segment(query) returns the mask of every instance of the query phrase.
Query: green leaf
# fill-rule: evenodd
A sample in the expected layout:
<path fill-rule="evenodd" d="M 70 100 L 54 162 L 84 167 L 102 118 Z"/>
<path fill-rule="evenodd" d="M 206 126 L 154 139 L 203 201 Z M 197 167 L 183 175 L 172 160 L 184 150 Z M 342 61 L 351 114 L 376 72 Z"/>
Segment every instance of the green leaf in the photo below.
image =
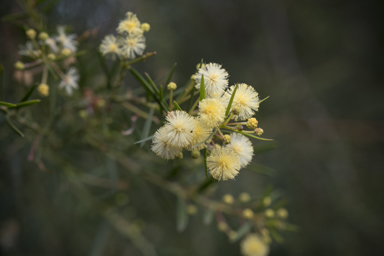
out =
<path fill-rule="evenodd" d="M 14 107 L 17 105 L 15 104 L 6 102 L 0 101 L 0 105 L 8 107 Z"/>
<path fill-rule="evenodd" d="M 273 139 L 263 138 L 250 134 L 238 131 L 237 132 L 239 133 L 249 137 L 264 141 L 274 141 Z"/>
<path fill-rule="evenodd" d="M 149 112 L 148 116 L 146 120 L 143 128 L 142 139 L 143 139 L 147 138 L 150 131 L 151 126 L 152 122 L 152 118 L 154 114 L 154 108 L 151 108 Z M 141 141 L 140 148 L 141 148 L 145 145 L 145 141 L 143 141 L 142 143 Z"/>
<path fill-rule="evenodd" d="M 236 232 L 236 236 L 232 237 L 229 241 L 233 243 L 236 242 L 242 238 L 245 234 L 251 230 L 252 224 L 248 221 L 240 227 Z"/>
<path fill-rule="evenodd" d="M 180 107 L 176 101 L 173 101 L 174 107 L 176 109 L 182 111 L 181 107 Z"/>
<path fill-rule="evenodd" d="M 203 218 L 203 222 L 206 226 L 207 225 L 211 224 L 214 216 L 215 211 L 211 208 L 209 208 L 205 213 Z"/>
<path fill-rule="evenodd" d="M 10 107 L 14 109 L 18 109 L 24 107 L 25 107 L 36 104 L 42 101 L 39 99 L 35 100 L 31 100 L 22 102 L 13 107 Z"/>
<path fill-rule="evenodd" d="M 53 0 L 51 1 L 45 5 L 45 6 L 42 10 L 43 14 L 44 13 L 48 11 L 56 5 L 56 3 L 60 0 Z"/>
<path fill-rule="evenodd" d="M 289 231 L 295 232 L 299 230 L 299 226 L 293 224 L 287 223 L 285 223 L 284 226 L 284 230 Z"/>
<path fill-rule="evenodd" d="M 237 83 L 233 91 L 229 102 L 226 110 L 225 116 L 228 116 L 233 102 L 234 97 L 236 93 L 238 87 L 238 83 Z"/>
<path fill-rule="evenodd" d="M 161 85 L 159 88 L 159 95 L 160 101 L 164 101 L 164 95 L 163 88 Z"/>
<path fill-rule="evenodd" d="M 136 144 L 144 142 L 152 139 L 154 135 L 152 135 L 144 139 L 134 142 L 134 144 Z"/>
<path fill-rule="evenodd" d="M 259 104 L 268 99 L 270 96 L 267 96 L 267 97 L 259 101 Z"/>
<path fill-rule="evenodd" d="M 276 230 L 271 228 L 270 230 L 269 228 L 269 231 L 273 239 L 277 241 L 278 243 L 282 243 L 284 240 L 278 233 Z"/>
<path fill-rule="evenodd" d="M 154 90 L 152 86 L 148 84 L 148 83 L 134 68 L 130 67 L 129 70 L 132 74 L 139 82 L 156 100 L 159 104 L 165 111 L 169 111 L 169 109 L 167 105 L 164 101 L 160 101 L 159 96 Z"/>
<path fill-rule="evenodd" d="M 211 185 L 214 184 L 215 180 L 212 178 L 210 179 L 206 179 L 204 183 L 199 187 L 198 192 L 200 193 L 204 191 L 206 189 Z"/>
<path fill-rule="evenodd" d="M 149 85 L 151 85 L 154 90 L 157 94 L 159 94 L 159 90 L 151 78 L 148 73 L 145 73 L 146 76 L 148 81 Z"/>
<path fill-rule="evenodd" d="M 203 150 L 204 162 L 205 172 L 207 180 L 208 180 L 208 174 L 207 159 L 207 150 L 205 147 Z"/>
<path fill-rule="evenodd" d="M 188 224 L 188 215 L 186 211 L 186 206 L 184 200 L 180 197 L 178 197 L 177 208 L 177 228 L 178 232 L 181 232 L 185 230 Z"/>
<path fill-rule="evenodd" d="M 263 195 L 263 198 L 270 196 L 272 192 L 273 188 L 273 187 L 270 183 L 266 188 Z"/>
<path fill-rule="evenodd" d="M 14 13 L 16 14 L 11 14 L 3 17 L 2 20 L 4 22 L 5 22 L 21 19 L 29 17 L 27 13 Z"/>
<path fill-rule="evenodd" d="M 167 78 L 165 86 L 166 86 L 170 83 L 174 72 L 177 65 L 177 63 L 174 63 L 174 64 L 169 75 L 168 74 L 168 78 Z"/>
<path fill-rule="evenodd" d="M 204 99 L 205 99 L 206 95 L 205 94 L 205 86 L 204 79 L 204 75 L 202 75 L 200 85 L 200 101 Z"/>
<path fill-rule="evenodd" d="M 33 85 L 27 92 L 20 102 L 24 102 L 28 99 L 35 89 L 36 89 L 37 85 Z"/>
<path fill-rule="evenodd" d="M 24 135 L 11 121 L 8 116 L 6 116 L 6 120 L 8 124 L 16 133 L 22 137 L 24 137 Z"/>

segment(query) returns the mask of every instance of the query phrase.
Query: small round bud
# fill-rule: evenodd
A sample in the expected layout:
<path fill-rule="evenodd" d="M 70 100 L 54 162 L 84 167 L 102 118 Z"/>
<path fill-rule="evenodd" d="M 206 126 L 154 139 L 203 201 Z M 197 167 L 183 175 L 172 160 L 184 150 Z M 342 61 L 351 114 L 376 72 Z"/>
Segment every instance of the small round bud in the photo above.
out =
<path fill-rule="evenodd" d="M 237 130 L 242 131 L 243 130 L 243 126 L 239 124 L 236 126 L 236 128 Z"/>
<path fill-rule="evenodd" d="M 252 210 L 248 208 L 247 208 L 243 210 L 242 214 L 244 218 L 248 219 L 252 219 L 254 216 L 254 214 Z"/>
<path fill-rule="evenodd" d="M 170 90 L 176 90 L 177 88 L 177 87 L 176 83 L 172 82 L 171 82 L 167 85 L 167 89 Z"/>
<path fill-rule="evenodd" d="M 228 225 L 224 222 L 219 222 L 218 225 L 218 229 L 223 232 L 227 231 L 228 227 Z"/>
<path fill-rule="evenodd" d="M 197 69 L 204 68 L 207 66 L 203 63 L 198 63 L 196 66 Z"/>
<path fill-rule="evenodd" d="M 37 89 L 38 89 L 39 94 L 43 97 L 45 97 L 49 95 L 49 86 L 46 84 L 40 84 Z"/>
<path fill-rule="evenodd" d="M 224 144 L 230 144 L 231 142 L 231 136 L 227 134 L 223 136 L 223 140 Z"/>
<path fill-rule="evenodd" d="M 237 232 L 232 230 L 228 233 L 229 240 L 230 238 L 232 240 L 233 238 L 234 240 L 237 235 Z"/>
<path fill-rule="evenodd" d="M 250 195 L 248 193 L 244 192 L 239 195 L 239 200 L 244 203 L 246 203 L 250 201 L 251 199 Z"/>
<path fill-rule="evenodd" d="M 43 41 L 47 40 L 49 37 L 49 35 L 45 32 L 40 32 L 39 35 L 39 39 Z"/>
<path fill-rule="evenodd" d="M 284 208 L 279 208 L 281 209 L 277 210 L 277 214 L 280 218 L 285 219 L 288 217 L 288 211 Z"/>
<path fill-rule="evenodd" d="M 187 213 L 191 215 L 195 215 L 196 214 L 198 209 L 197 208 L 195 205 L 191 204 L 189 205 L 188 205 L 186 209 Z"/>
<path fill-rule="evenodd" d="M 257 118 L 252 118 L 248 119 L 246 126 L 250 129 L 255 129 L 257 127 L 258 123 L 259 122 L 255 119 Z"/>
<path fill-rule="evenodd" d="M 52 61 L 54 61 L 56 58 L 55 54 L 51 53 L 47 55 L 47 58 Z"/>
<path fill-rule="evenodd" d="M 86 110 L 80 110 L 78 113 L 81 118 L 85 119 L 86 118 L 88 114 Z"/>
<path fill-rule="evenodd" d="M 232 204 L 234 203 L 234 199 L 232 195 L 230 194 L 225 194 L 222 199 L 224 203 L 228 204 Z"/>
<path fill-rule="evenodd" d="M 254 131 L 254 132 L 257 136 L 261 136 L 263 133 L 264 132 L 262 128 L 256 128 Z"/>
<path fill-rule="evenodd" d="M 240 113 L 240 109 L 238 107 L 234 107 L 232 108 L 232 112 L 234 115 L 238 115 Z"/>
<path fill-rule="evenodd" d="M 265 216 L 268 218 L 273 218 L 275 215 L 275 213 L 273 209 L 267 209 L 265 212 Z"/>
<path fill-rule="evenodd" d="M 71 54 L 71 50 L 70 50 L 66 48 L 64 48 L 61 52 L 61 54 L 67 57 L 68 56 Z"/>
<path fill-rule="evenodd" d="M 270 197 L 266 197 L 263 199 L 263 203 L 265 207 L 268 207 L 271 203 L 271 198 Z"/>
<path fill-rule="evenodd" d="M 200 154 L 200 151 L 196 150 L 193 150 L 191 153 L 192 158 L 196 159 L 199 158 Z"/>
<path fill-rule="evenodd" d="M 33 29 L 29 29 L 26 31 L 26 35 L 31 39 L 35 39 L 36 35 L 36 31 Z"/>
<path fill-rule="evenodd" d="M 104 99 L 100 99 L 96 101 L 98 102 L 96 103 L 98 108 L 102 108 L 106 105 L 106 101 Z"/>
<path fill-rule="evenodd" d="M 17 61 L 14 66 L 15 68 L 19 70 L 23 70 L 24 68 L 24 64 L 22 62 L 18 61 Z"/>
<path fill-rule="evenodd" d="M 142 31 L 144 32 L 148 32 L 150 29 L 150 24 L 146 23 L 143 23 L 141 26 Z"/>
<path fill-rule="evenodd" d="M 195 80 L 196 79 L 196 75 L 191 75 L 191 80 Z"/>
<path fill-rule="evenodd" d="M 176 156 L 176 158 L 181 159 L 183 158 L 183 153 L 181 152 L 180 151 L 179 155 Z"/>

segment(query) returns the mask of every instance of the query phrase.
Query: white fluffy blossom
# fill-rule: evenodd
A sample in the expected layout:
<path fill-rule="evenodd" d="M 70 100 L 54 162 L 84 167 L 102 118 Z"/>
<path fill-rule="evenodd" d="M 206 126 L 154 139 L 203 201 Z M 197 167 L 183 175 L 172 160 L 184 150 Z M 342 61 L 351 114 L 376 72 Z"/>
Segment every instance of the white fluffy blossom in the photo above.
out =
<path fill-rule="evenodd" d="M 213 178 L 217 180 L 225 180 L 232 179 L 239 173 L 240 165 L 240 161 L 238 155 L 229 148 L 227 147 L 220 147 L 216 146 L 213 150 L 211 154 L 207 159 L 207 166 Z"/>
<path fill-rule="evenodd" d="M 120 22 L 117 29 L 118 33 L 122 34 L 122 33 L 126 32 L 130 35 L 138 35 L 143 33 L 143 32 L 141 28 L 141 24 L 136 15 L 131 12 L 127 12 L 126 16 L 128 17 Z"/>
<path fill-rule="evenodd" d="M 59 85 L 59 88 L 65 88 L 66 91 L 68 95 L 72 95 L 73 91 L 73 89 L 77 89 L 78 88 L 78 84 L 77 83 L 79 79 L 79 76 L 76 68 L 72 67 L 68 70 L 67 74 L 62 77 L 62 80 Z"/>
<path fill-rule="evenodd" d="M 249 164 L 251 162 L 254 150 L 251 142 L 248 138 L 241 134 L 235 133 L 233 133 L 229 136 L 231 136 L 231 142 L 226 146 L 229 148 L 239 156 L 240 163 L 241 167 L 242 168 Z"/>
<path fill-rule="evenodd" d="M 122 55 L 128 58 L 132 59 L 136 57 L 136 55 L 140 57 L 143 53 L 146 46 L 145 42 L 145 38 L 142 36 L 138 36 L 130 35 L 123 39 L 122 38 L 121 45 L 122 46 L 121 51 Z"/>
<path fill-rule="evenodd" d="M 195 75 L 195 83 L 196 83 L 195 87 L 200 90 L 201 77 L 204 76 L 204 81 L 205 89 L 207 96 L 212 97 L 219 97 L 223 94 L 225 89 L 228 85 L 228 73 L 223 69 L 221 65 L 214 63 L 210 63 L 202 66 Z"/>
<path fill-rule="evenodd" d="M 263 242 L 258 235 L 254 234 L 249 234 L 241 243 L 241 251 L 244 256 L 264 256 L 268 255 L 269 251 L 269 249 L 268 245 Z"/>
<path fill-rule="evenodd" d="M 176 110 L 176 111 L 169 112 L 166 118 L 167 122 L 164 127 L 164 131 L 167 133 L 168 139 L 170 145 L 176 147 L 188 147 L 192 143 L 193 139 L 193 132 L 195 129 L 195 122 L 194 118 L 187 113 L 183 111 Z"/>
<path fill-rule="evenodd" d="M 55 37 L 56 41 L 60 43 L 62 46 L 62 47 L 70 50 L 74 53 L 77 49 L 77 43 L 79 43 L 75 40 L 76 36 L 77 35 L 72 34 L 70 35 L 66 35 L 65 30 L 66 29 L 62 26 L 57 26 L 58 36 Z"/>
<path fill-rule="evenodd" d="M 119 45 L 115 36 L 111 35 L 107 35 L 103 40 L 99 48 L 100 52 L 104 55 L 108 55 L 112 57 L 113 59 L 117 56 L 120 55 L 121 49 L 120 51 Z"/>
<path fill-rule="evenodd" d="M 165 159 L 173 159 L 177 156 L 179 155 L 182 150 L 182 148 L 181 147 L 177 147 L 170 145 L 169 140 L 168 134 L 165 128 L 166 127 L 162 127 L 158 130 L 157 130 L 153 137 L 151 150 L 157 154 L 159 156 Z"/>

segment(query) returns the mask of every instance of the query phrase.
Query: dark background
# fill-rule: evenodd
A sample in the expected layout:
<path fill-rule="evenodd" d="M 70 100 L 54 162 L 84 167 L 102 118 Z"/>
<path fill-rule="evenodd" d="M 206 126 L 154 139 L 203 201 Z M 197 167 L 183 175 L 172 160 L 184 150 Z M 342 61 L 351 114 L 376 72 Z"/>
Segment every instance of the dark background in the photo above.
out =
<path fill-rule="evenodd" d="M 220 183 L 219 191 L 237 194 L 243 191 L 261 192 L 260 184 L 271 183 L 289 199 L 290 222 L 300 226 L 299 232 L 284 233 L 285 242 L 281 245 L 274 244 L 270 255 L 383 255 L 384 212 L 383 171 L 384 142 L 383 101 L 383 59 L 384 13 L 381 1 L 343 0 L 243 0 L 175 1 L 61 0 L 48 15 L 48 28 L 52 30 L 59 24 L 70 25 L 78 36 L 85 30 L 98 28 L 98 34 L 86 41 L 81 48 L 91 50 L 89 54 L 93 55 L 104 35 L 115 32 L 118 23 L 127 11 L 135 12 L 141 21 L 151 23 L 151 30 L 147 35 L 147 51 L 157 51 L 157 55 L 139 67 L 158 78 L 176 62 L 175 82 L 181 84 L 193 74 L 196 64 L 201 61 L 221 63 L 230 75 L 230 83 L 243 82 L 253 85 L 262 97 L 271 96 L 260 108 L 256 116 L 267 137 L 277 140 L 276 148 L 254 158 L 253 163 L 267 167 L 272 176 L 263 176 L 244 170 L 235 182 Z M 6 255 L 136 255 L 124 247 L 128 242 L 110 230 L 102 251 L 92 247 L 104 225 L 73 208 L 70 214 L 60 215 L 62 219 L 54 219 L 45 198 L 41 198 L 39 190 L 51 182 L 37 168 L 26 161 L 27 149 L 10 156 L 9 149 L 15 135 L 10 132 L 6 139 L 2 134 L 0 161 L 0 208 L 1 242 L 3 246 L 12 232 L 17 232 L 15 245 Z M 172 216 L 163 224 L 155 209 L 148 206 L 151 212 L 145 219 L 153 225 L 154 230 L 163 230 L 167 239 L 160 247 L 159 255 L 239 255 L 238 244 L 229 244 L 220 232 L 202 225 L 200 218 L 196 218 L 186 232 L 180 235 L 175 231 Z M 0 61 L 6 67 L 1 100 L 15 98 L 11 72 L 13 64 L 17 59 L 17 45 L 24 42 L 24 35 L 9 23 L 0 23 Z M 1 0 L 0 16 L 20 11 L 15 1 Z M 76 202 L 61 202 L 61 208 L 76 206 Z M 87 71 L 87 63 L 83 63 L 83 73 Z M 139 199 L 135 207 L 141 208 Z M 89 87 L 92 79 L 85 81 Z M 82 246 L 72 247 L 73 243 Z"/>

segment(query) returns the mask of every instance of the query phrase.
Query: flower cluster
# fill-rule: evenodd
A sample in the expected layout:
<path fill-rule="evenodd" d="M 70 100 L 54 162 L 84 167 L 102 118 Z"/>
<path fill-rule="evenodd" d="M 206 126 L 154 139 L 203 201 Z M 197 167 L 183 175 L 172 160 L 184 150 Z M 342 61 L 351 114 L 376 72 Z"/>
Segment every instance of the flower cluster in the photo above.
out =
<path fill-rule="evenodd" d="M 50 36 L 47 32 L 41 31 L 37 36 L 37 32 L 33 29 L 27 29 L 26 34 L 30 40 L 24 45 L 20 45 L 19 54 L 33 60 L 32 62 L 26 63 L 19 61 L 15 63 L 15 68 L 18 70 L 22 70 L 35 67 L 39 65 L 44 64 L 42 80 L 38 88 L 39 94 L 44 97 L 49 95 L 49 86 L 47 83 L 47 75 L 48 69 L 54 76 L 58 76 L 62 79 L 59 85 L 59 88 L 64 88 L 69 95 L 73 94 L 73 89 L 77 89 L 79 76 L 76 67 L 71 66 L 76 60 L 75 58 L 77 50 L 77 46 L 76 35 L 72 34 L 68 35 L 65 31 L 65 27 L 61 26 L 57 26 L 57 35 Z M 58 64 L 61 64 L 67 71 L 66 73 L 62 71 Z"/>
<path fill-rule="evenodd" d="M 105 56 L 109 56 L 113 59 L 117 57 L 122 58 L 134 59 L 137 56 L 141 56 L 143 53 L 146 46 L 145 42 L 145 38 L 142 34 L 150 30 L 150 25 L 147 23 L 140 23 L 140 22 L 136 15 L 131 12 L 127 12 L 126 19 L 122 20 L 119 24 L 117 28 L 118 36 L 116 37 L 111 34 L 106 36 L 103 40 L 99 48 L 101 53 Z"/>
<path fill-rule="evenodd" d="M 198 111 L 191 109 L 190 113 L 180 110 L 168 112 L 165 125 L 154 134 L 153 139 L 152 150 L 159 156 L 166 159 L 173 159 L 182 155 L 182 150 L 186 149 L 192 152 L 193 157 L 200 155 L 198 151 L 203 150 L 209 150 L 209 156 L 205 159 L 209 170 L 212 177 L 218 180 L 227 180 L 232 179 L 238 174 L 240 169 L 246 166 L 251 162 L 254 150 L 251 142 L 246 136 L 256 138 L 261 135 L 260 128 L 257 128 L 258 121 L 252 117 L 259 107 L 259 99 L 258 94 L 252 86 L 242 83 L 228 87 L 228 73 L 223 69 L 221 65 L 214 63 L 200 64 L 196 73 L 192 78 L 196 88 L 203 92 L 205 97 L 198 98 Z M 242 125 L 246 125 L 252 131 L 245 131 Z M 217 139 L 222 142 L 222 145 L 217 144 Z M 237 122 L 233 123 L 228 123 L 232 119 Z"/>

